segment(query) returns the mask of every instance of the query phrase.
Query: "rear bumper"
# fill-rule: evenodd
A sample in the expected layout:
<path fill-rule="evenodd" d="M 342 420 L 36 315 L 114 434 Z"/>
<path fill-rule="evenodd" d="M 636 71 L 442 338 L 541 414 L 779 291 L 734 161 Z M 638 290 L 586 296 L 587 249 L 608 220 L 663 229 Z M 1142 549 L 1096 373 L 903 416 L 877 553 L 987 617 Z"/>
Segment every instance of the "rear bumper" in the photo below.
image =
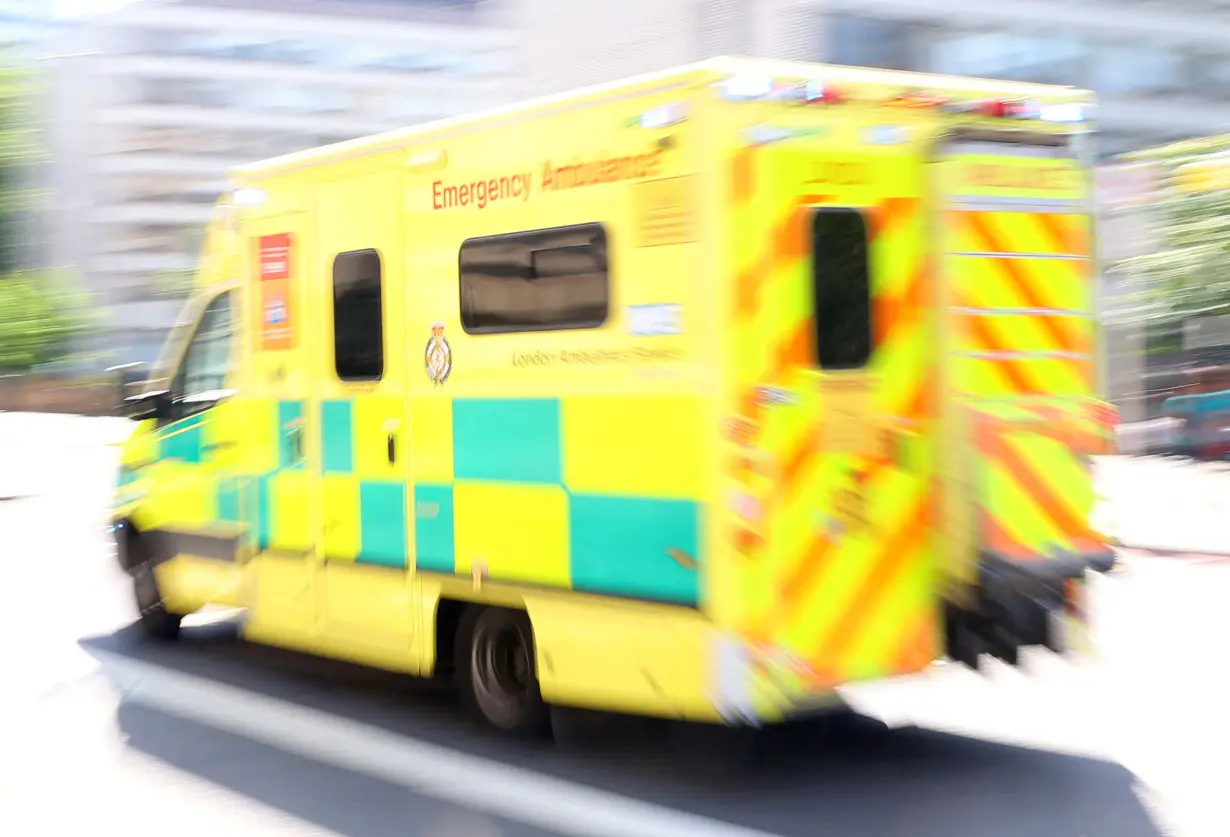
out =
<path fill-rule="evenodd" d="M 990 550 L 983 550 L 980 560 L 981 571 L 980 580 L 984 587 L 990 585 L 997 588 L 1006 584 L 1021 591 L 1037 591 L 1042 588 L 1049 589 L 1062 588 L 1068 581 L 1084 579 L 1087 572 L 1107 573 L 1113 568 L 1115 559 L 1113 550 L 1108 546 L 1093 552 L 1069 553 L 1046 559 L 1023 560 L 1007 557 Z"/>
<path fill-rule="evenodd" d="M 1089 572 L 1109 572 L 1114 566 L 1114 552 L 1107 547 L 1095 552 L 1069 554 L 1049 559 L 1017 560 L 987 550 L 981 557 L 978 586 L 970 604 L 962 607 L 947 601 L 945 605 L 946 650 L 949 657 L 972 668 L 978 668 L 982 657 L 988 654 L 1013 665 L 1017 664 L 1020 650 L 1027 647 L 1043 647 L 1060 654 L 1072 651 L 1065 626 L 1074 618 L 1084 622 L 1083 607 L 1073 599 L 1074 584 L 1082 586 Z"/>

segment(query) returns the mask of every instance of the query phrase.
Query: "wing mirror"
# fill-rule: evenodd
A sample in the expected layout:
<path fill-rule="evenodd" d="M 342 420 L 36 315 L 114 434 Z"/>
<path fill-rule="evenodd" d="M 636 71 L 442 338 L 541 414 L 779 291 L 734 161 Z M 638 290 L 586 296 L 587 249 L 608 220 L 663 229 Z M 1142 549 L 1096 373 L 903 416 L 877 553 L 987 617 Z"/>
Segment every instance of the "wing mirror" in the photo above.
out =
<path fill-rule="evenodd" d="M 171 396 L 168 390 L 153 390 L 125 398 L 123 404 L 125 416 L 131 420 L 140 422 L 150 419 L 165 419 L 170 415 Z"/>

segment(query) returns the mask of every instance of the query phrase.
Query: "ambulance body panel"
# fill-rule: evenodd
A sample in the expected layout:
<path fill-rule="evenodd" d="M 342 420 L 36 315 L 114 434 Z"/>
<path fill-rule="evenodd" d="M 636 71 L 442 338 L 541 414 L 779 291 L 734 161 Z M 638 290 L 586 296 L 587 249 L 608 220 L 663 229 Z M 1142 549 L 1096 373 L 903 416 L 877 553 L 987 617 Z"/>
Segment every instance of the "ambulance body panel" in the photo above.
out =
<path fill-rule="evenodd" d="M 763 724 L 827 704 L 844 683 L 920 672 L 945 654 L 967 661 L 1081 634 L 1083 575 L 1109 552 L 1089 526 L 1099 381 L 1087 168 L 1075 142 L 1090 125 L 1071 116 L 1091 101 L 1072 89 L 741 59 L 726 59 L 269 161 L 236 170 L 234 188 L 210 229 L 197 300 L 164 365 L 170 412 L 144 421 L 127 448 L 115 518 L 121 539 L 140 539 L 168 612 L 187 613 L 211 603 L 244 606 L 249 639 L 426 676 L 452 664 L 464 615 L 479 605 L 525 611 L 532 626 L 536 679 L 546 702 L 710 721 Z"/>

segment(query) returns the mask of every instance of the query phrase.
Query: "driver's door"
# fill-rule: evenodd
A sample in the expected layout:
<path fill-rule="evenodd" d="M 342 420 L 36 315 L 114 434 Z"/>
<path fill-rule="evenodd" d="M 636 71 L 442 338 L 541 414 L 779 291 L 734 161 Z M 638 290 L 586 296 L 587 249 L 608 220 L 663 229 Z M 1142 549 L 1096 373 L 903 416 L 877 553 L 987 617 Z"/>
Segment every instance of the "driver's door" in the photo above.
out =
<path fill-rule="evenodd" d="M 235 291 L 223 291 L 205 305 L 170 383 L 169 404 L 156 429 L 158 456 L 158 476 L 151 509 L 168 558 L 177 555 L 227 561 L 235 560 L 241 534 L 238 495 L 235 479 L 240 428 L 232 401 L 237 354 L 235 320 Z"/>

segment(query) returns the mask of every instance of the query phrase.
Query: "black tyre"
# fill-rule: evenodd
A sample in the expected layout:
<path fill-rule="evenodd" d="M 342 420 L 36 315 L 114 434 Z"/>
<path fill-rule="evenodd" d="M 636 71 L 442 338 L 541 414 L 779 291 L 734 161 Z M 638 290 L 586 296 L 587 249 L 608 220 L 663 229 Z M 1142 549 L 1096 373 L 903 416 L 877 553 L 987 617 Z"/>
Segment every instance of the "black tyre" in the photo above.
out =
<path fill-rule="evenodd" d="M 148 637 L 162 641 L 171 641 L 179 636 L 183 615 L 171 613 L 166 610 L 151 563 L 145 556 L 140 555 L 131 571 L 136 603 L 140 616 L 140 624 L 143 631 Z"/>
<path fill-rule="evenodd" d="M 456 672 L 462 697 L 469 709 L 490 726 L 510 735 L 539 737 L 549 731 L 549 714 L 542 698 L 536 674 L 535 651 L 531 623 L 526 613 L 498 608 L 473 608 L 462 619 L 456 646 Z"/>

